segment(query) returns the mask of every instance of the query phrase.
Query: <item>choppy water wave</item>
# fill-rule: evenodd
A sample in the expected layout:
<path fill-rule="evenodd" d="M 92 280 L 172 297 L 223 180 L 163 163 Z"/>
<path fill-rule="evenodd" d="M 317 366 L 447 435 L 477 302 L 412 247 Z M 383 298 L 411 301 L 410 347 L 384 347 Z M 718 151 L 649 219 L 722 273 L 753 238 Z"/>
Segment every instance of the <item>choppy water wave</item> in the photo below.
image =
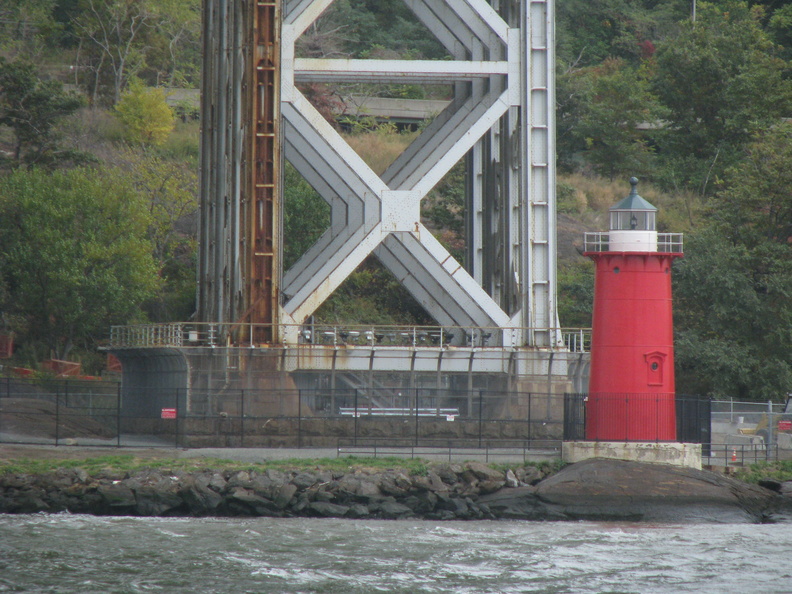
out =
<path fill-rule="evenodd" d="M 319 592 L 323 593 L 414 592 L 506 593 L 529 592 L 707 592 L 792 591 L 792 577 L 786 568 L 792 544 L 792 525 L 658 525 L 610 523 L 452 522 L 447 523 L 293 519 L 207 519 L 107 518 L 64 514 L 0 517 L 0 591 L 51 592 Z"/>

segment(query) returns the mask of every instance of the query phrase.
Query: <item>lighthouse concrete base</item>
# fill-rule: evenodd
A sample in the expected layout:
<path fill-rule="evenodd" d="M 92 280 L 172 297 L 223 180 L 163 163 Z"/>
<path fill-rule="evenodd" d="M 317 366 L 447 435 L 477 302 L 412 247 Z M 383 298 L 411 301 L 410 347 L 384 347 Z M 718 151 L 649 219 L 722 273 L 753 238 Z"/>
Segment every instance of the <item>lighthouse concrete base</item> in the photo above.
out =
<path fill-rule="evenodd" d="M 573 463 L 593 458 L 627 460 L 648 463 L 654 463 L 702 469 L 702 461 L 701 444 L 691 443 L 623 442 L 590 442 L 579 441 L 575 442 L 563 442 L 562 447 L 562 458 L 564 462 Z"/>

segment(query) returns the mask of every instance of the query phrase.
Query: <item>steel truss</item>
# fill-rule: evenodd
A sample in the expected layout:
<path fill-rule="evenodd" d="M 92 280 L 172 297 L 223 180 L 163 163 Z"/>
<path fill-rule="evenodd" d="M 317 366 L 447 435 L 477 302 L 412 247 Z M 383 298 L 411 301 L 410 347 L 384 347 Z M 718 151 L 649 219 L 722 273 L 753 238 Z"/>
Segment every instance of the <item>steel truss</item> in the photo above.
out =
<path fill-rule="evenodd" d="M 404 0 L 409 7 L 446 48 L 453 60 L 425 61 L 310 59 L 295 57 L 295 44 L 302 34 L 330 5 L 333 0 L 293 0 L 283 5 L 281 26 L 262 42 L 261 12 L 271 5 L 278 15 L 277 3 L 245 0 L 205 0 L 205 58 L 201 252 L 199 321 L 272 323 L 272 333 L 261 337 L 263 343 L 298 344 L 300 327 L 369 255 L 375 255 L 441 326 L 503 329 L 495 343 L 503 347 L 555 348 L 561 345 L 556 310 L 554 123 L 554 0 Z M 454 84 L 454 100 L 381 176 L 372 171 L 299 91 L 298 84 L 310 82 L 381 82 Z M 331 206 L 331 226 L 289 270 L 280 273 L 281 229 L 278 145 L 266 142 L 282 137 L 284 156 Z M 462 159 L 467 159 L 467 264 L 463 268 L 420 222 L 420 202 L 451 168 Z M 271 84 L 279 79 L 279 99 L 262 112 L 262 88 L 273 102 L 277 95 Z M 262 58 L 269 58 L 274 67 L 261 69 Z M 273 126 L 262 137 L 262 119 Z M 264 160 L 269 173 L 261 175 Z M 274 42 L 280 45 L 279 62 Z"/>

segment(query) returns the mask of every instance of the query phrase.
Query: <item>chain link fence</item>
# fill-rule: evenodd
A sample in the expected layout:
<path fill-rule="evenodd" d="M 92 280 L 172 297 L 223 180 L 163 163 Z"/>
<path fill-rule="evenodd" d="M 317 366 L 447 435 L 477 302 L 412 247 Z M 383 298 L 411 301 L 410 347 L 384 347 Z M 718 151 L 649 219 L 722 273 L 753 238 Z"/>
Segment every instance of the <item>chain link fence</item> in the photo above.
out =
<path fill-rule="evenodd" d="M 765 402 L 744 402 L 733 400 L 717 400 L 712 402 L 712 444 L 713 456 L 723 460 L 726 465 L 741 465 L 770 460 L 792 460 L 792 408 L 789 403 Z"/>

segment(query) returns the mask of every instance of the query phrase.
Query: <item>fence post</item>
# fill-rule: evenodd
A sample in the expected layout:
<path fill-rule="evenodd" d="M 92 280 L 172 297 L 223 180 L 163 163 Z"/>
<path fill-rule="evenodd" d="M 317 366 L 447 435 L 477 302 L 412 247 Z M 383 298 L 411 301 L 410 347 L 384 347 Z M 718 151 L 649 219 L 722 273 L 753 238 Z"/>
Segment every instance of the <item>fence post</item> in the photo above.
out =
<path fill-rule="evenodd" d="M 244 417 L 245 419 L 244 410 L 244 389 L 240 389 L 240 447 L 244 447 Z"/>
<path fill-rule="evenodd" d="M 655 432 L 655 436 L 656 443 L 659 442 L 660 408 L 660 397 L 656 395 L 655 400 L 655 407 L 654 416 L 656 423 Z"/>
<path fill-rule="evenodd" d="M 624 409 L 625 413 L 624 432 L 624 442 L 630 441 L 628 440 L 629 434 L 628 430 L 630 422 L 629 416 L 630 412 L 630 400 L 629 395 L 625 394 L 624 397 L 624 405 L 625 403 Z"/>
<path fill-rule="evenodd" d="M 302 400 L 302 390 L 298 388 L 298 409 L 297 432 L 297 446 L 299 450 L 302 446 L 301 428 L 302 412 L 301 404 Z"/>
<path fill-rule="evenodd" d="M 532 412 L 532 405 L 533 395 L 530 391 L 528 394 L 528 434 L 529 448 L 533 439 L 532 422 L 531 416 Z"/>
<path fill-rule="evenodd" d="M 768 442 L 765 449 L 766 453 L 766 460 L 772 460 L 771 449 L 775 441 L 774 424 L 773 408 L 773 404 L 771 400 L 768 400 L 767 404 L 768 410 L 767 414 L 768 422 Z"/>
<path fill-rule="evenodd" d="M 60 397 L 60 390 L 56 387 L 56 400 L 55 405 L 56 403 L 55 410 L 56 408 L 55 417 L 55 446 L 57 447 L 59 444 L 59 419 Z"/>
<path fill-rule="evenodd" d="M 175 426 L 175 447 L 178 448 L 179 446 L 179 438 L 180 418 L 179 393 L 180 388 L 176 388 L 175 407 L 176 411 Z"/>
<path fill-rule="evenodd" d="M 419 432 L 419 414 L 418 389 L 416 388 L 414 392 L 415 416 L 415 432 L 414 445 L 416 448 L 418 444 Z"/>
<path fill-rule="evenodd" d="M 483 447 L 482 446 L 483 418 L 483 390 L 479 390 L 479 432 L 478 430 L 479 436 L 479 448 Z"/>
<path fill-rule="evenodd" d="M 358 415 L 359 417 L 358 408 L 358 390 L 356 387 L 354 390 L 354 413 L 353 417 L 354 421 L 354 427 L 353 444 L 357 447 L 358 427 Z"/>
<path fill-rule="evenodd" d="M 117 385 L 117 398 L 116 413 L 117 435 L 117 447 L 121 448 L 121 385 L 120 381 Z"/>

